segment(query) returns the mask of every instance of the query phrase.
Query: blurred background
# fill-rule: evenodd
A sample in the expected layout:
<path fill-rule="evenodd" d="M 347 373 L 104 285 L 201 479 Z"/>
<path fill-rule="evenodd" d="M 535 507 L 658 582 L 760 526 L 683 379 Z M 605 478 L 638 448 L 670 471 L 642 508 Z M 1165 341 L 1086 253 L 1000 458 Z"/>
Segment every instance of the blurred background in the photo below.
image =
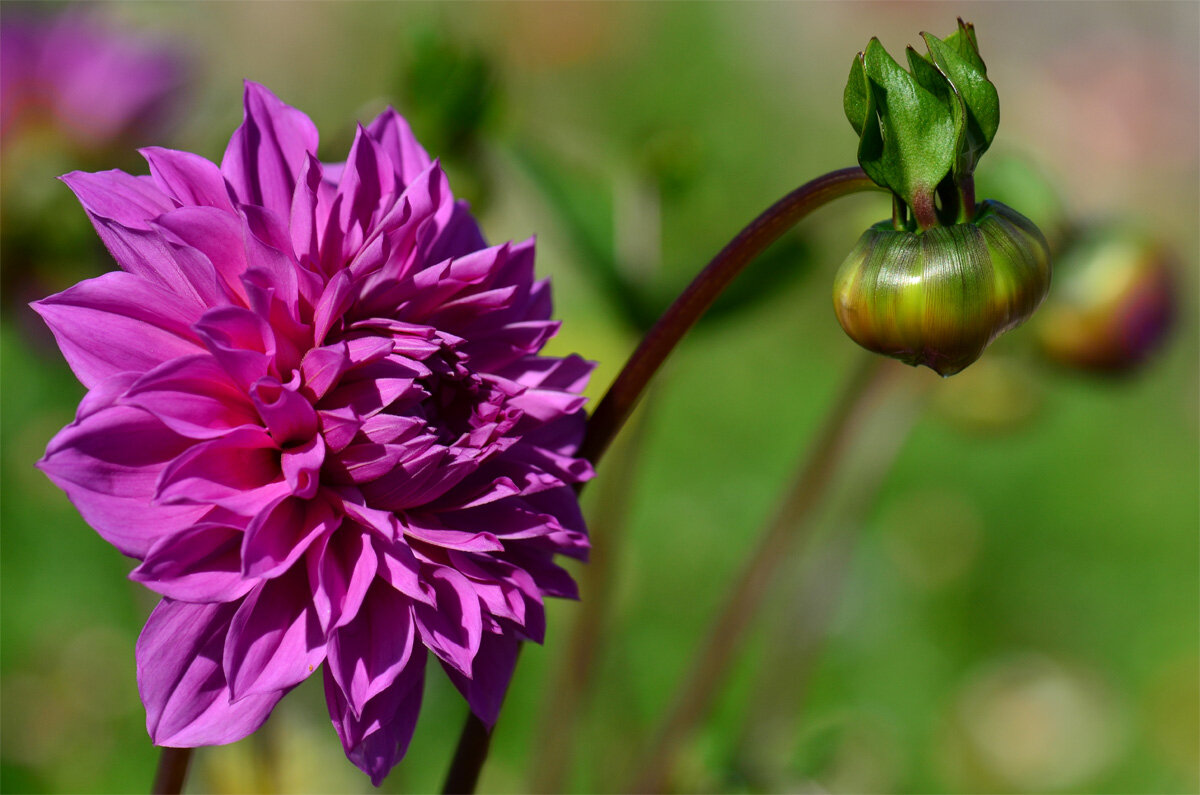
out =
<path fill-rule="evenodd" d="M 217 159 L 241 117 L 242 78 L 257 80 L 312 117 L 322 132 L 322 160 L 343 159 L 355 127 L 391 103 L 405 115 L 494 241 L 538 235 L 540 273 L 554 279 L 557 316 L 566 321 L 550 352 L 576 351 L 600 363 L 588 392 L 597 400 L 646 327 L 699 268 L 758 212 L 803 181 L 855 162 L 856 139 L 841 111 L 850 59 L 875 35 L 896 56 L 924 30 L 946 36 L 959 14 L 973 24 L 1003 107 L 1000 132 L 977 177 L 978 196 L 1000 198 L 1039 223 L 1056 251 L 1055 283 L 1041 312 L 954 379 L 898 366 L 889 371 L 825 500 L 778 572 L 711 710 L 669 763 L 669 789 L 708 792 L 1194 792 L 1200 785 L 1200 550 L 1197 293 L 1200 202 L 1200 5 L 1193 3 L 164 3 L 4 4 L 0 8 L 4 124 L 0 146 L 2 333 L 0 556 L 0 789 L 7 792 L 146 792 L 156 763 L 136 690 L 132 647 L 154 599 L 124 578 L 133 565 L 94 534 L 34 465 L 53 433 L 70 421 L 82 392 L 26 303 L 113 267 L 59 174 L 117 167 L 146 174 L 134 148 L 156 143 Z M 599 546 L 581 603 L 551 604 L 547 645 L 524 652 L 481 781 L 482 791 L 619 791 L 629 786 L 707 626 L 791 482 L 792 474 L 863 354 L 839 329 L 830 306 L 831 275 L 863 229 L 890 212 L 886 197 L 869 193 L 822 210 L 770 250 L 679 349 L 585 498 Z M 370 784 L 341 754 L 316 677 L 285 699 L 263 730 L 241 743 L 199 752 L 188 789 L 197 792 L 370 792 Z M 381 790 L 416 793 L 439 788 L 466 708 L 441 674 L 431 676 L 413 747 Z"/>

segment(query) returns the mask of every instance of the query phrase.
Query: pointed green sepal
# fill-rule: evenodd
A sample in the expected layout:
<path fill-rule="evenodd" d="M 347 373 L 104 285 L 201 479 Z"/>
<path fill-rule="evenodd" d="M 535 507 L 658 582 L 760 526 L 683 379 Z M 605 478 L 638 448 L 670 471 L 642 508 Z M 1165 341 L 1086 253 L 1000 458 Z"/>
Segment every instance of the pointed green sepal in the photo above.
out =
<path fill-rule="evenodd" d="M 886 188 L 913 211 L 912 216 L 921 229 L 968 219 L 974 207 L 972 177 L 976 165 L 995 137 L 999 121 L 998 96 L 979 54 L 973 27 L 959 20 L 957 30 L 945 39 L 922 33 L 929 51 L 927 56 L 907 48 L 908 71 L 899 65 L 875 38 L 853 61 L 842 101 L 846 115 L 859 138 L 858 159 L 864 171 L 879 185 Z"/>
<path fill-rule="evenodd" d="M 850 123 L 857 134 L 862 137 L 866 120 L 874 117 L 874 109 L 871 99 L 871 90 L 864 69 L 864 53 L 859 52 L 853 60 L 843 99 L 845 113 Z"/>
<path fill-rule="evenodd" d="M 988 80 L 983 62 L 973 44 L 973 37 L 957 33 L 943 41 L 928 33 L 923 33 L 933 65 L 945 78 L 951 87 L 955 98 L 951 106 L 959 133 L 954 168 L 955 180 L 970 176 L 983 153 L 987 150 L 995 136 L 999 123 L 999 100 L 995 86 Z"/>
<path fill-rule="evenodd" d="M 872 179 L 900 196 L 919 214 L 921 205 L 932 205 L 933 191 L 950 170 L 955 154 L 955 138 L 951 112 L 945 102 L 925 88 L 890 56 L 877 39 L 872 39 L 864 53 L 863 68 L 875 107 L 878 126 L 864 123 L 859 150 L 859 163 Z"/>

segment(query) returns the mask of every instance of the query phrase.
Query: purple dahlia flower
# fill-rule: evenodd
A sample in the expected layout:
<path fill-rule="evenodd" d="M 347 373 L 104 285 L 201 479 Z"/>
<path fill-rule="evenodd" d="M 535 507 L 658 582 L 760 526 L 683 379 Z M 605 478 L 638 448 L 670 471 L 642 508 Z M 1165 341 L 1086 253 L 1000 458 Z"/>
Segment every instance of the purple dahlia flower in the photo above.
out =
<path fill-rule="evenodd" d="M 405 752 L 418 714 L 428 651 L 433 653 L 483 722 L 494 723 L 521 641 L 543 639 L 545 596 L 574 597 L 574 584 L 553 556 L 586 557 L 588 538 L 571 485 L 592 476 L 590 464 L 575 455 L 583 427 L 582 391 L 592 366 L 580 358 L 537 355 L 554 331 L 548 282 L 534 280 L 532 241 L 488 247 L 464 203 L 454 201 L 442 170 L 417 143 L 404 120 L 392 109 L 358 132 L 345 164 L 317 161 L 318 133 L 310 119 L 255 83 L 246 84 L 244 124 L 234 133 L 220 166 L 194 154 L 157 148 L 143 149 L 152 175 L 75 172 L 65 177 L 121 268 L 35 303 L 87 392 L 75 420 L 51 441 L 41 467 L 103 537 L 140 563 L 130 577 L 162 595 L 137 644 L 138 683 L 155 744 L 183 747 L 233 742 L 256 730 L 284 694 L 322 666 L 329 713 L 348 756 L 378 784 Z"/>

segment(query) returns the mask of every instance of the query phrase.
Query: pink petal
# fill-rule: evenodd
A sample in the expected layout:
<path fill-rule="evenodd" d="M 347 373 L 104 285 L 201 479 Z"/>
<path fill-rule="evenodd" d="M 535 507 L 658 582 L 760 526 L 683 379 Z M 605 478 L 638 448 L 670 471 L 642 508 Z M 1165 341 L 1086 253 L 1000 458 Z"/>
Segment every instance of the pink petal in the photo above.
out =
<path fill-rule="evenodd" d="M 285 218 L 289 217 L 296 179 L 308 154 L 316 154 L 319 137 L 316 127 L 304 113 L 283 103 L 262 85 L 248 81 L 245 86 L 243 123 L 233 135 L 223 157 L 221 171 L 240 202 L 264 207 L 280 214 Z"/>
<path fill-rule="evenodd" d="M 317 415 L 308 399 L 295 390 L 284 387 L 275 377 L 262 377 L 251 386 L 250 395 L 252 402 L 274 439 L 280 446 L 311 439 L 318 429 Z"/>
<path fill-rule="evenodd" d="M 145 561 L 130 574 L 130 578 L 167 597 L 194 602 L 230 602 L 239 599 L 255 586 L 256 580 L 242 576 L 241 549 L 243 532 L 239 529 L 211 523 L 201 523 L 158 539 L 147 553 Z"/>
<path fill-rule="evenodd" d="M 222 437 L 195 444 L 163 470 L 159 482 L 159 499 L 166 503 L 219 505 L 240 514 L 250 516 L 258 514 L 288 490 L 281 480 L 276 447 L 268 435 L 260 428 L 239 428 Z"/>
<path fill-rule="evenodd" d="M 128 227 L 145 230 L 149 228 L 148 221 L 175 207 L 174 203 L 162 192 L 150 176 L 133 176 L 118 170 L 93 173 L 76 171 L 65 175 L 61 178 L 75 194 L 94 222 L 97 218 L 111 220 Z M 106 238 L 106 232 L 97 227 L 102 239 Z"/>
<path fill-rule="evenodd" d="M 297 567 L 277 578 L 264 581 L 248 594 L 232 618 L 223 656 L 223 664 L 234 702 L 248 697 L 287 689 L 308 677 L 326 657 L 326 642 L 312 607 L 306 572 L 301 567 Z"/>
<path fill-rule="evenodd" d="M 218 167 L 207 159 L 192 153 L 156 147 L 146 147 L 139 150 L 148 163 L 154 180 L 160 190 L 183 206 L 209 206 L 232 212 L 233 208 L 225 181 Z"/>
<path fill-rule="evenodd" d="M 509 634 L 485 633 L 473 661 L 469 677 L 447 664 L 442 663 L 451 680 L 468 701 L 472 711 L 489 729 L 495 724 L 515 666 L 520 642 Z"/>
<path fill-rule="evenodd" d="M 243 391 L 238 388 L 209 353 L 177 358 L 160 365 L 139 379 L 122 398 L 123 403 L 139 406 L 152 414 L 177 433 L 191 438 L 206 439 L 224 435 L 232 429 L 259 424 L 259 416 Z"/>
<path fill-rule="evenodd" d="M 211 207 L 182 207 L 158 217 L 152 224 L 184 245 L 191 247 L 205 256 L 209 260 L 224 286 L 226 294 L 241 304 L 246 304 L 245 288 L 241 279 L 248 266 L 244 237 L 244 223 L 239 217 L 231 213 Z"/>
<path fill-rule="evenodd" d="M 341 527 L 319 537 L 309 548 L 306 561 L 314 607 L 323 628 L 327 633 L 351 620 L 357 615 L 367 591 L 377 572 L 377 558 L 367 532 L 350 522 L 346 522 Z"/>
<path fill-rule="evenodd" d="M 410 660 L 416 634 L 411 612 L 411 601 L 381 581 L 376 580 L 368 590 L 356 617 L 333 632 L 329 646 L 328 667 L 356 717 L 360 717 L 367 702 L 393 684 Z"/>
<path fill-rule="evenodd" d="M 416 644 L 408 665 L 389 688 L 366 704 L 360 716 L 354 713 L 327 665 L 325 669 L 325 690 L 327 706 L 335 728 L 350 761 L 369 775 L 374 785 L 378 786 L 390 770 L 404 755 L 411 740 L 419 712 L 423 692 L 426 655 L 424 648 Z"/>
<path fill-rule="evenodd" d="M 195 331 L 208 349 L 240 388 L 248 392 L 257 380 L 272 374 L 272 365 L 276 350 L 274 333 L 269 324 L 258 314 L 248 309 L 230 306 L 209 310 L 195 325 Z"/>
<path fill-rule="evenodd" d="M 387 155 L 389 161 L 396 169 L 396 174 L 400 185 L 408 185 L 430 166 L 431 160 L 429 156 L 417 141 L 405 119 L 392 108 L 388 108 L 367 127 L 367 132 L 379 145 L 380 150 Z"/>
<path fill-rule="evenodd" d="M 116 406 L 94 411 L 81 420 L 65 428 L 50 441 L 45 457 L 37 464 L 68 496 L 84 518 L 99 534 L 125 554 L 142 559 L 156 540 L 193 524 L 211 509 L 210 505 L 166 506 L 152 503 L 157 480 L 167 464 L 194 443 L 176 434 L 143 410 L 131 407 Z"/>
<path fill-rule="evenodd" d="M 418 629 L 425 645 L 446 663 L 469 676 L 472 660 L 478 650 L 482 628 L 479 600 L 467 579 L 457 572 L 445 567 L 433 567 L 424 580 L 434 588 L 436 596 L 436 607 L 430 607 L 420 603 L 414 603 L 414 613 Z"/>
<path fill-rule="evenodd" d="M 168 360 L 201 352 L 199 341 L 188 326 L 199 318 L 199 307 L 130 273 L 112 272 L 80 283 L 63 292 L 32 304 L 50 327 L 72 370 L 83 384 L 89 388 L 111 376 L 123 372 L 143 373 Z"/>
<path fill-rule="evenodd" d="M 138 686 L 147 714 L 147 729 L 156 746 L 187 747 L 230 743 L 249 735 L 265 722 L 273 707 L 286 691 L 277 691 L 255 695 L 233 703 L 221 663 L 230 622 L 240 603 L 197 604 L 163 599 L 153 611 L 138 640 L 136 649 Z"/>
<path fill-rule="evenodd" d="M 291 567 L 318 536 L 331 532 L 341 523 L 341 518 L 324 498 L 304 500 L 289 496 L 263 511 L 253 518 L 245 532 L 241 547 L 242 572 L 246 577 L 254 579 L 276 577 Z"/>

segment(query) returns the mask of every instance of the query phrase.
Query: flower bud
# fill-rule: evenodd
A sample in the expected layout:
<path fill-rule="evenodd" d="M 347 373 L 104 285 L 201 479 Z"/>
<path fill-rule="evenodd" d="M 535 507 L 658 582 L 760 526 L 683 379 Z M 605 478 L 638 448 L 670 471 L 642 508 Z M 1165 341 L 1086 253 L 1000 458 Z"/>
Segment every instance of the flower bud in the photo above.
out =
<path fill-rule="evenodd" d="M 833 293 L 835 313 L 847 334 L 863 347 L 914 365 L 926 365 L 945 377 L 957 373 L 977 359 L 995 337 L 1027 319 L 1042 301 L 1049 288 L 1051 269 L 1047 242 L 1036 226 L 1025 217 L 999 202 L 985 201 L 979 205 L 971 222 L 913 232 L 895 230 L 891 221 L 879 222 L 864 233 L 836 274 Z"/>
<path fill-rule="evenodd" d="M 1177 286 L 1170 253 L 1151 241 L 1121 228 L 1105 227 L 1086 235 L 1067 249 L 1061 261 L 1063 280 L 1053 299 L 1048 301 L 1035 331 L 1042 350 L 1051 358 L 1070 367 L 1095 372 L 1122 372 L 1132 370 L 1147 360 L 1163 344 L 1176 314 L 1173 294 Z"/>

